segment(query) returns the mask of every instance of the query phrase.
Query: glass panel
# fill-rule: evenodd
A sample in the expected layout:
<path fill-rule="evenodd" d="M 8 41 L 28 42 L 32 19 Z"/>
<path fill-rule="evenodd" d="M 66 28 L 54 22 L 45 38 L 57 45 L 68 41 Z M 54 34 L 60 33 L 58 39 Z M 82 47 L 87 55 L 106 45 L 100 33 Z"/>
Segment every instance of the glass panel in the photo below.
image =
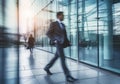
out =
<path fill-rule="evenodd" d="M 79 60 L 83 62 L 89 63 L 90 64 L 98 66 L 97 65 L 98 56 L 97 53 L 98 53 L 97 48 L 98 48 L 97 45 L 98 44 L 97 39 L 97 18 L 96 20 L 97 16 L 97 13 L 96 0 L 79 0 L 79 7 L 78 12 L 79 10 L 79 16 L 78 20 L 79 24 Z"/>
<path fill-rule="evenodd" d="M 119 9 L 120 2 L 118 2 L 112 3 L 112 1 L 104 0 L 105 1 L 101 1 L 99 4 L 99 13 L 100 17 L 99 26 L 99 47 L 100 45 L 99 49 L 100 63 L 100 67 L 120 73 L 120 57 L 119 53 L 120 55 L 119 49 L 120 51 L 120 34 L 119 29 L 120 31 L 119 25 L 120 25 L 119 21 L 120 23 L 119 19 L 120 13 L 119 14 L 120 8 Z"/>
<path fill-rule="evenodd" d="M 72 46 L 70 48 L 71 52 L 70 53 L 72 59 L 77 59 L 78 57 L 78 50 L 77 47 L 78 49 L 77 44 L 77 39 L 78 41 L 77 36 L 77 12 L 76 7 L 77 9 L 76 5 L 76 1 L 74 0 L 72 0 L 70 3 L 69 14 L 70 12 L 70 39 Z M 76 10 L 76 11 L 75 12 L 75 10 Z"/>

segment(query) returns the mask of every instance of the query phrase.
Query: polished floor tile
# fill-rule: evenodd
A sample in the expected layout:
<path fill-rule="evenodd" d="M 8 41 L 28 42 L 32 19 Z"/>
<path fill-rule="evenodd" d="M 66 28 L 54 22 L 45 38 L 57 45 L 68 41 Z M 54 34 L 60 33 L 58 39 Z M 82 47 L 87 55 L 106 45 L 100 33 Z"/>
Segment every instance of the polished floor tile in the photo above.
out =
<path fill-rule="evenodd" d="M 50 53 L 38 49 L 34 49 L 34 50 L 33 54 L 30 54 L 29 50 L 28 50 L 23 47 L 20 48 L 19 61 L 19 68 L 18 70 L 17 63 L 18 63 L 17 61 L 16 52 L 15 54 L 16 49 L 13 48 L 11 49 L 8 48 L 8 51 L 10 51 L 6 54 L 8 54 L 6 58 L 7 58 L 7 62 L 5 68 L 5 76 L 6 84 L 15 84 L 18 74 L 19 72 L 19 80 L 20 84 L 119 84 L 120 80 L 120 77 L 116 75 L 106 71 L 96 68 L 80 63 L 77 62 L 73 60 L 69 59 L 68 58 L 66 62 L 68 67 L 70 71 L 73 76 L 74 77 L 78 79 L 78 81 L 76 81 L 73 83 L 68 83 L 65 78 L 65 76 L 62 69 L 61 64 L 59 58 L 56 62 L 52 68 L 50 69 L 53 74 L 52 76 L 48 76 L 44 70 L 43 69 L 45 66 L 51 59 L 54 55 Z M 12 54 L 10 54 L 11 51 Z"/>

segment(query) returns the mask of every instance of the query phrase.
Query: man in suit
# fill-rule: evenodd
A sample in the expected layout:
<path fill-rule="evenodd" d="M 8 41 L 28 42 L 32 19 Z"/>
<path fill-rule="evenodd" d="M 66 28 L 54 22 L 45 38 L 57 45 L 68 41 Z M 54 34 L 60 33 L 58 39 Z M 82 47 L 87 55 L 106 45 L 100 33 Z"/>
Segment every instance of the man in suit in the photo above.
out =
<path fill-rule="evenodd" d="M 56 14 L 57 18 L 57 21 L 51 23 L 50 26 L 49 31 L 48 29 L 47 35 L 50 39 L 51 40 L 50 43 L 54 45 L 55 45 L 55 46 L 57 50 L 55 54 L 55 55 L 51 60 L 46 66 L 44 69 L 47 73 L 48 75 L 52 75 L 52 72 L 51 74 L 50 69 L 58 58 L 59 57 L 60 57 L 61 63 L 64 73 L 66 77 L 66 80 L 70 82 L 74 82 L 76 79 L 71 76 L 71 74 L 66 65 L 65 60 L 64 50 L 63 49 L 71 45 L 70 44 L 70 43 L 67 37 L 65 26 L 62 22 L 64 20 L 64 16 L 63 12 L 57 12 L 57 16 Z"/>

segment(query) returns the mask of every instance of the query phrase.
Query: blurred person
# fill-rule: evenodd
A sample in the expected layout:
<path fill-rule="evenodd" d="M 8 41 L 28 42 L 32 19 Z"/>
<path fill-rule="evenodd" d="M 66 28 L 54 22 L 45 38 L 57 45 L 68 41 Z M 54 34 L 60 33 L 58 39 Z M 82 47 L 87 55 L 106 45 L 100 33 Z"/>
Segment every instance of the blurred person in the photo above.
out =
<path fill-rule="evenodd" d="M 28 40 L 28 49 L 30 49 L 31 54 L 33 51 L 34 46 L 35 42 L 35 40 L 33 36 L 32 35 L 31 33 L 30 36 Z"/>
<path fill-rule="evenodd" d="M 55 55 L 51 60 L 45 67 L 44 69 L 47 73 L 48 75 L 52 75 L 51 71 L 50 70 L 50 69 L 59 57 L 60 57 L 61 63 L 64 73 L 66 77 L 66 80 L 69 82 L 75 82 L 73 81 L 78 80 L 72 77 L 70 72 L 68 68 L 67 67 L 66 63 L 65 59 L 66 61 L 64 53 L 64 48 L 65 48 L 71 45 L 67 37 L 65 26 L 62 21 L 64 20 L 64 16 L 63 12 L 60 11 L 59 13 L 58 11 L 56 17 L 57 15 L 57 21 L 53 22 L 50 24 L 50 28 L 48 30 L 47 35 L 50 39 L 50 44 L 55 46 L 56 47 L 56 51 Z"/>

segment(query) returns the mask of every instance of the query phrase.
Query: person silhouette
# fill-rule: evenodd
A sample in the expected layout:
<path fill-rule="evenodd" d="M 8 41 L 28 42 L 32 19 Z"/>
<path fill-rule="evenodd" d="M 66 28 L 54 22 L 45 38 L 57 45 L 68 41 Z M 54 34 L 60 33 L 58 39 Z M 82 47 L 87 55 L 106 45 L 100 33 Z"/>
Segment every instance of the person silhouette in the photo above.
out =
<path fill-rule="evenodd" d="M 30 50 L 31 54 L 33 52 L 34 44 L 35 44 L 35 40 L 32 35 L 31 33 L 30 36 L 28 40 L 28 46 Z"/>

